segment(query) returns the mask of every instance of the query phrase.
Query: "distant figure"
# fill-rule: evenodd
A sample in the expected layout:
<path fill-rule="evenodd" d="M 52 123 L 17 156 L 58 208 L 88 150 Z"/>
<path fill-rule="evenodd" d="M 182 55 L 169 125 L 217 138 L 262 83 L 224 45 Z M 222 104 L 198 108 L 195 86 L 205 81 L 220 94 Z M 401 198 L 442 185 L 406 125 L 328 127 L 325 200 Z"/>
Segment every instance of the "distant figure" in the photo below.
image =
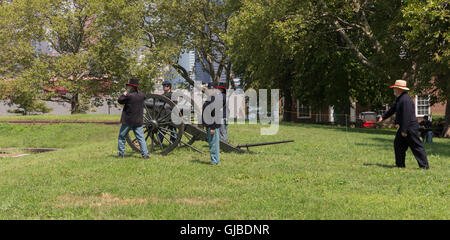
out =
<path fill-rule="evenodd" d="M 138 91 L 139 83 L 138 79 L 131 78 L 127 84 L 127 90 L 119 97 L 118 102 L 120 104 L 124 104 L 124 105 L 121 117 L 121 127 L 119 132 L 118 143 L 118 157 L 125 157 L 125 137 L 131 129 L 133 130 L 136 137 L 140 146 L 142 156 L 144 159 L 148 159 L 149 155 L 144 134 L 143 125 L 143 113 L 144 103 L 146 96 L 144 93 Z"/>
<path fill-rule="evenodd" d="M 395 124 L 399 124 L 399 129 L 397 132 L 394 142 L 394 146 L 396 162 L 396 166 L 400 168 L 405 168 L 405 163 L 406 152 L 409 146 L 410 147 L 418 163 L 420 168 L 429 169 L 429 166 L 425 150 L 419 137 L 419 132 L 418 130 L 419 126 L 418 121 L 415 115 L 415 108 L 414 103 L 408 94 L 409 88 L 407 88 L 406 81 L 402 80 L 396 80 L 395 85 L 389 86 L 394 89 L 394 94 L 397 98 L 395 104 L 378 120 L 381 122 L 396 113 Z"/>
<path fill-rule="evenodd" d="M 421 135 L 423 140 L 423 142 L 432 143 L 432 138 L 433 134 L 432 129 L 432 123 L 427 115 L 425 115 L 424 118 L 425 119 L 418 124 L 420 125 L 419 130 L 421 131 Z"/>

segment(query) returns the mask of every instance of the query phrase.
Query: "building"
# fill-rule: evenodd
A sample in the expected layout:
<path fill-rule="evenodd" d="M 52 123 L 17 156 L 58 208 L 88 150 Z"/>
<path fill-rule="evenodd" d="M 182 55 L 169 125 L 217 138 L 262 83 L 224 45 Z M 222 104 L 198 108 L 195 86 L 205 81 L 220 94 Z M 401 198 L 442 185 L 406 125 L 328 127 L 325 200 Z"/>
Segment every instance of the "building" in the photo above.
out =
<path fill-rule="evenodd" d="M 365 106 L 362 106 L 354 102 L 344 111 L 338 111 L 332 106 L 325 107 L 321 109 L 314 109 L 310 106 L 301 104 L 297 99 L 294 99 L 293 104 L 293 108 L 291 112 L 291 116 L 294 122 L 307 123 L 341 124 L 350 123 L 355 123 L 362 112 L 372 111 L 381 116 L 389 107 L 387 104 L 384 109 L 371 109 Z M 417 121 L 422 121 L 425 115 L 433 117 L 434 116 L 444 116 L 445 114 L 446 104 L 442 103 L 437 103 L 432 106 L 430 104 L 430 99 L 429 95 L 416 95 L 411 97 L 415 103 Z"/>

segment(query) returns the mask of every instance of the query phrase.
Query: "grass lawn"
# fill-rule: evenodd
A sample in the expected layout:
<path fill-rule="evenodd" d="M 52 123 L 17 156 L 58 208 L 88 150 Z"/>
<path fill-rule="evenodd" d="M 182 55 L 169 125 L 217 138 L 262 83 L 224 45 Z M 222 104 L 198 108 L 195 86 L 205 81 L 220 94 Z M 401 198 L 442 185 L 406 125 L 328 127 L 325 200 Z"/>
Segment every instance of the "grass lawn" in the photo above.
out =
<path fill-rule="evenodd" d="M 32 115 L 22 116 L 18 115 L 14 116 L 7 116 L 9 115 L 0 116 L 0 121 L 3 120 L 81 120 L 85 121 L 92 120 L 120 120 L 120 115 L 97 114 L 96 114 L 76 114 L 72 115 Z"/>
<path fill-rule="evenodd" d="M 450 219 L 449 188 L 450 139 L 434 138 L 435 143 L 425 145 L 430 164 L 430 170 L 420 170 L 412 154 L 408 150 L 405 170 L 394 168 L 393 130 L 366 130 L 316 125 L 292 124 L 282 124 L 278 134 L 273 136 L 260 136 L 261 125 L 229 125 L 229 134 L 232 144 L 239 144 L 294 139 L 294 143 L 252 148 L 255 154 L 222 153 L 220 166 L 209 166 L 209 155 L 203 155 L 186 148 L 178 149 L 166 156 L 152 155 L 150 160 L 143 160 L 127 146 L 128 157 L 122 159 L 116 158 L 118 126 L 97 124 L 19 125 L 0 123 L 0 148 L 27 147 L 42 147 L 61 148 L 62 150 L 31 155 L 19 158 L 0 158 L 0 219 L 446 219 Z M 39 119 L 70 119 L 93 120 L 92 115 L 70 117 L 47 116 Z M 207 142 L 196 142 L 195 146 L 207 152 Z M 102 120 L 118 120 L 118 116 L 104 116 L 94 118 Z"/>

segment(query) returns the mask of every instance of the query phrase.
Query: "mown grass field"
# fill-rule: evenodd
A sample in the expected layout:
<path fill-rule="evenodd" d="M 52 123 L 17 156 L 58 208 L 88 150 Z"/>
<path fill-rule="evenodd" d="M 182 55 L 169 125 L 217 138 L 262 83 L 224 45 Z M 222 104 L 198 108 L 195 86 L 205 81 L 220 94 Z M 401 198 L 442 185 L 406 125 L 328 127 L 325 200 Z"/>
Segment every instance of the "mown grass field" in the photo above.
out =
<path fill-rule="evenodd" d="M 450 219 L 449 177 L 450 169 L 450 140 L 434 138 L 435 143 L 425 145 L 430 163 L 430 170 L 420 170 L 412 154 L 409 150 L 405 169 L 394 168 L 393 130 L 366 130 L 316 125 L 282 124 L 277 135 L 264 137 L 259 134 L 262 125 L 229 125 L 231 143 L 237 144 L 294 139 L 294 143 L 253 148 L 254 154 L 222 153 L 220 166 L 209 166 L 209 155 L 203 155 L 187 149 L 178 149 L 167 156 L 152 155 L 150 160 L 143 160 L 127 146 L 128 157 L 122 159 L 116 158 L 118 126 L 96 124 L 20 125 L 0 123 L 0 148 L 23 147 L 41 147 L 62 148 L 58 151 L 36 154 L 19 158 L 0 158 L 0 219 L 446 219 Z M 207 152 L 207 143 L 197 141 L 195 146 Z M 116 120 L 120 116 L 102 116 L 95 119 Z M 69 119 L 92 118 L 85 116 L 76 116 Z M 48 119 L 68 119 L 56 117 L 44 117 Z"/>

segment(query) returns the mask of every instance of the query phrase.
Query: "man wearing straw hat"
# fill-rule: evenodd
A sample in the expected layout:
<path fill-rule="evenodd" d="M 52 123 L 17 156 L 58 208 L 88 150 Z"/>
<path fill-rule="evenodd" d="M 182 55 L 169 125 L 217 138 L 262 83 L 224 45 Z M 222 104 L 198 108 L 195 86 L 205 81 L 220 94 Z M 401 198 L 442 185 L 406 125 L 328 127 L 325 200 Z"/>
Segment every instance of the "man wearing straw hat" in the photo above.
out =
<path fill-rule="evenodd" d="M 396 113 L 395 125 L 396 124 L 400 125 L 394 141 L 394 146 L 396 162 L 396 167 L 405 168 L 405 162 L 406 152 L 409 146 L 410 147 L 418 163 L 420 168 L 428 170 L 429 166 L 425 150 L 419 138 L 419 125 L 415 113 L 415 108 L 414 103 L 408 94 L 409 88 L 407 88 L 407 83 L 403 80 L 396 80 L 395 84 L 389 87 L 394 89 L 394 94 L 397 98 L 393 106 L 380 118 L 378 122 L 381 122 Z"/>

